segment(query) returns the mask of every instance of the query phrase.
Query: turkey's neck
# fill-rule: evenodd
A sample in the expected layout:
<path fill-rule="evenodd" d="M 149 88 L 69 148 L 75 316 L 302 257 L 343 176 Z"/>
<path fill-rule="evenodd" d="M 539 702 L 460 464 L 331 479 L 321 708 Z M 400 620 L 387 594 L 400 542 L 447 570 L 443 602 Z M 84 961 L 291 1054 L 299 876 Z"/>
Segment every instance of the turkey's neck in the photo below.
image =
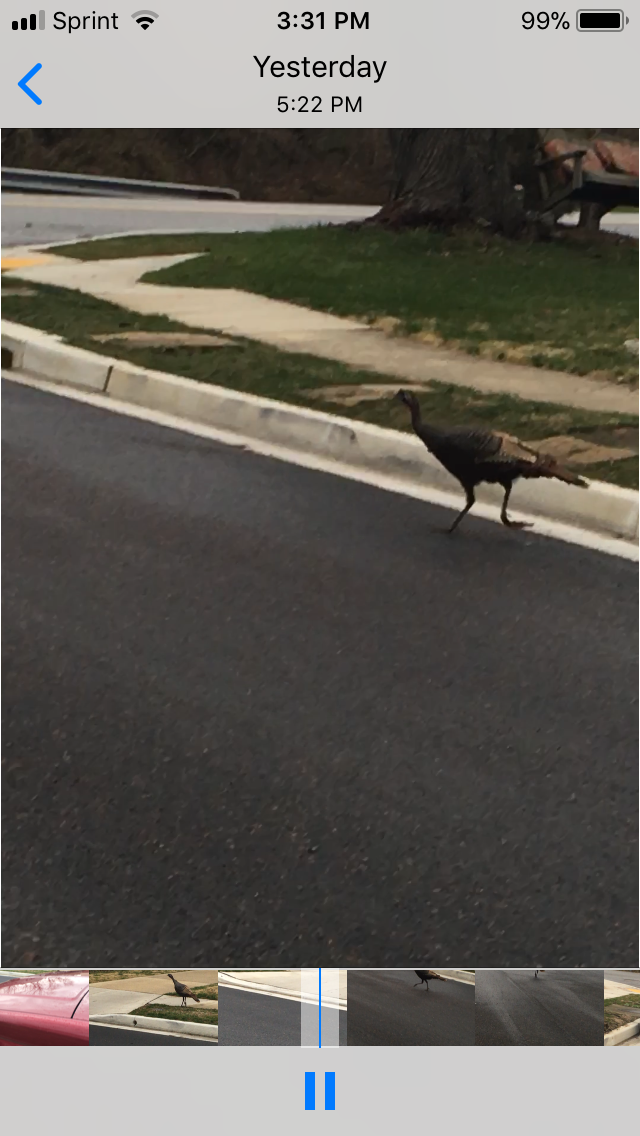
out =
<path fill-rule="evenodd" d="M 420 407 L 410 404 L 409 406 L 412 425 L 415 432 L 418 433 L 422 425 Z"/>
<path fill-rule="evenodd" d="M 410 407 L 413 430 L 424 442 L 430 449 L 432 444 L 436 444 L 442 438 L 442 433 L 436 428 L 422 421 L 419 407 Z"/>

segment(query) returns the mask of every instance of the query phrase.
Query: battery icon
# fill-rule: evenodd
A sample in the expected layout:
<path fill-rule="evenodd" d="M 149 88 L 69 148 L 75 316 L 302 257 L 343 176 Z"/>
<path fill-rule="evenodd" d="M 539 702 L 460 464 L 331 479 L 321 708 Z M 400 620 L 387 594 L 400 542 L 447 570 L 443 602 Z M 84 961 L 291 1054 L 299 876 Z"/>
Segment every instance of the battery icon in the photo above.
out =
<path fill-rule="evenodd" d="M 622 10 L 603 9 L 599 10 L 590 10 L 578 10 L 577 15 L 577 30 L 582 31 L 622 31 L 628 21 Z"/>

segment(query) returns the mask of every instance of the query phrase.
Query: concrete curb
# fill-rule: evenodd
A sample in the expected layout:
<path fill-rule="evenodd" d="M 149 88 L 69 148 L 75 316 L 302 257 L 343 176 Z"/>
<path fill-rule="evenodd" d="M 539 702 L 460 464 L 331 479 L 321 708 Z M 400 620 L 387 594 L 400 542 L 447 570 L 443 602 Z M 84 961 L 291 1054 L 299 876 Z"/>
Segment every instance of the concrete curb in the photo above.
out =
<path fill-rule="evenodd" d="M 640 1017 L 637 1021 L 629 1023 L 614 1030 L 604 1036 L 604 1046 L 613 1046 L 618 1045 L 640 1034 Z"/>
<path fill-rule="evenodd" d="M 431 968 L 436 973 L 448 979 L 475 986 L 475 974 L 471 974 L 466 971 L 458 969 L 448 970 L 437 968 Z"/>
<path fill-rule="evenodd" d="M 111 1025 L 160 1032 L 168 1032 L 190 1037 L 206 1038 L 211 1041 L 218 1040 L 218 1026 L 192 1022 L 141 1016 L 134 1013 L 132 1014 L 120 1014 L 90 1015 L 89 1023 Z"/>
<path fill-rule="evenodd" d="M 301 993 L 259 982 L 254 982 L 225 975 L 224 981 L 219 977 L 219 988 L 223 987 L 257 993 L 284 998 L 298 1002 L 302 1002 L 317 1005 L 318 999 Z M 327 998 L 325 994 L 322 999 L 322 1006 L 347 1011 L 347 999 Z"/>
<path fill-rule="evenodd" d="M 3 367 L 20 374 L 103 394 L 113 399 L 325 459 L 442 492 L 461 492 L 458 483 L 438 464 L 415 436 L 344 418 L 147 369 L 123 361 L 63 344 L 59 338 L 9 321 L 2 321 Z M 592 481 L 587 492 L 557 481 L 518 482 L 512 501 L 512 508 L 524 514 L 635 544 L 638 536 L 638 492 Z M 482 485 L 477 494 L 479 502 L 499 507 L 503 493 L 498 487 Z"/>

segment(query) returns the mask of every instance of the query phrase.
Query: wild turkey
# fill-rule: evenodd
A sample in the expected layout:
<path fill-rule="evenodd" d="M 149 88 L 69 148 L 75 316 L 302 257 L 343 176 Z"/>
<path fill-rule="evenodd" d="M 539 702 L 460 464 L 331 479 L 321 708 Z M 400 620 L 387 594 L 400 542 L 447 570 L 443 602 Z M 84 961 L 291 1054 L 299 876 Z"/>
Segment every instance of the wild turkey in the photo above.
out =
<path fill-rule="evenodd" d="M 418 401 L 414 394 L 401 389 L 395 396 L 409 408 L 414 431 L 434 457 L 460 482 L 466 494 L 466 505 L 447 531 L 452 533 L 475 502 L 474 488 L 481 482 L 499 483 L 505 490 L 501 513 L 501 521 L 505 526 L 515 529 L 530 527 L 528 523 L 512 521 L 507 514 L 507 506 L 514 482 L 519 478 L 554 478 L 576 486 L 588 487 L 588 482 L 561 466 L 554 457 L 540 453 L 514 437 L 502 432 L 471 428 L 457 428 L 441 429 L 423 422 Z"/>
<path fill-rule="evenodd" d="M 420 982 L 413 984 L 414 987 L 426 982 L 427 990 L 429 992 L 429 986 L 428 984 L 430 980 L 436 980 L 447 981 L 447 979 L 433 971 L 429 970 L 416 970 L 414 971 L 420 980 Z"/>
<path fill-rule="evenodd" d="M 186 1000 L 189 996 L 196 1002 L 200 1002 L 200 999 L 193 993 L 189 987 L 182 983 L 177 981 L 171 973 L 167 975 L 172 979 L 177 996 L 178 994 L 182 999 L 181 1006 L 186 1007 Z"/>

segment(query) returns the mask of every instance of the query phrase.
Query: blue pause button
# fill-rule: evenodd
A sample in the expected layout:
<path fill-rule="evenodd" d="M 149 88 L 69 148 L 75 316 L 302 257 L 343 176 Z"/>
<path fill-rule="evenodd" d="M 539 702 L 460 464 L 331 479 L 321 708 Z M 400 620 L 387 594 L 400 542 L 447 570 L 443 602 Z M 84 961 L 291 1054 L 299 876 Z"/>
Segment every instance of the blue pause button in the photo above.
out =
<path fill-rule="evenodd" d="M 305 1110 L 315 1110 L 315 1072 L 305 1072 Z"/>
<path fill-rule="evenodd" d="M 325 1072 L 325 1111 L 335 1111 L 335 1072 Z M 315 1072 L 305 1072 L 305 1110 L 310 1111 L 315 1111 Z"/>
<path fill-rule="evenodd" d="M 325 1072 L 325 1110 L 335 1110 L 335 1072 Z"/>

